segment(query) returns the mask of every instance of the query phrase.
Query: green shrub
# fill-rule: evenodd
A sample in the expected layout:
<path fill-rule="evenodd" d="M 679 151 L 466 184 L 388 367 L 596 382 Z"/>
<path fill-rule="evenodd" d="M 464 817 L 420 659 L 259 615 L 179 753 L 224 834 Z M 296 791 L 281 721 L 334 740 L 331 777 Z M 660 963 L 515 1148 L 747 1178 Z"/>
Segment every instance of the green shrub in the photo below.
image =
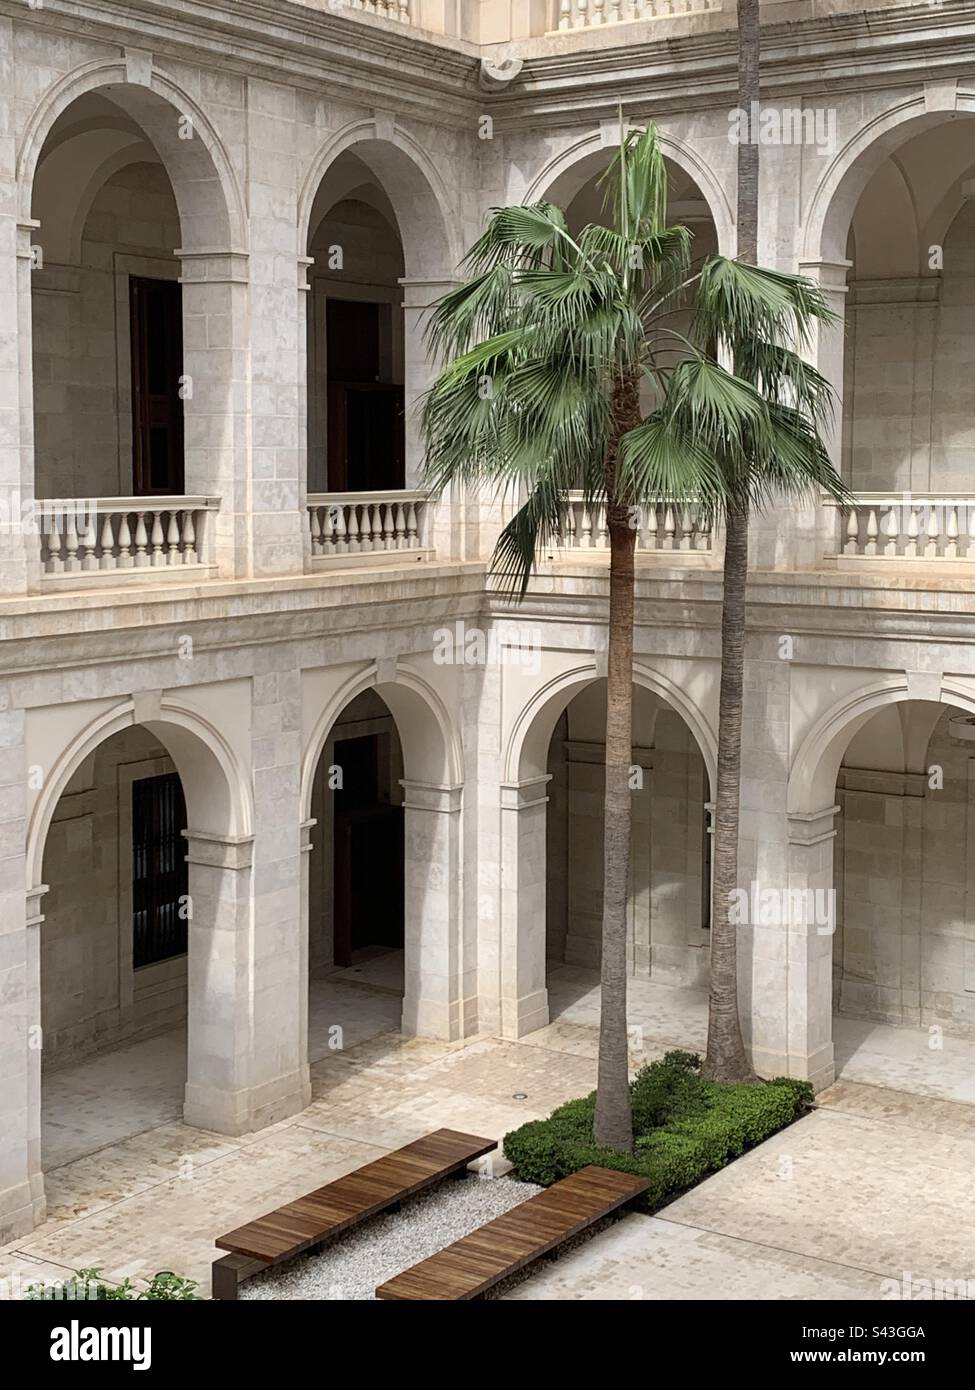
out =
<path fill-rule="evenodd" d="M 195 1291 L 198 1286 L 196 1282 L 180 1277 L 169 1271 L 162 1271 L 155 1274 L 144 1291 L 137 1290 L 128 1278 L 115 1285 L 105 1282 L 100 1267 L 91 1267 L 76 1271 L 67 1279 L 62 1282 L 32 1284 L 27 1288 L 27 1300 L 83 1300 L 100 1301 L 123 1300 L 132 1301 L 199 1300 L 199 1296 Z"/>
<path fill-rule="evenodd" d="M 688 1052 L 675 1051 L 641 1069 L 630 1086 L 634 1125 L 634 1150 L 630 1155 L 596 1145 L 592 1132 L 596 1093 L 560 1105 L 547 1120 L 531 1121 L 505 1136 L 504 1150 L 519 1180 L 547 1186 L 588 1164 L 644 1176 L 651 1184 L 638 1205 L 652 1211 L 796 1119 L 813 1102 L 810 1083 L 781 1077 L 760 1085 L 725 1085 L 705 1080 L 699 1075 L 700 1058 Z"/>

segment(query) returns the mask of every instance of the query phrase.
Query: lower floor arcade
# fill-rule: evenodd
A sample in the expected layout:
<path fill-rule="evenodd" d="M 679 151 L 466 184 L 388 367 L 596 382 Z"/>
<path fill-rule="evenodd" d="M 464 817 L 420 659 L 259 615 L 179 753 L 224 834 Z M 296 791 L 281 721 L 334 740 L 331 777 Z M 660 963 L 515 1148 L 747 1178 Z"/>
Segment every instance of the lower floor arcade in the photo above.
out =
<path fill-rule="evenodd" d="M 596 663 L 569 649 L 542 652 L 539 669 L 437 667 L 429 657 L 346 662 L 303 671 L 27 709 L 22 744 L 34 801 L 25 836 L 27 983 L 17 1019 L 25 1045 L 3 1080 L 7 1236 L 43 1219 L 47 1175 L 88 1155 L 175 1121 L 230 1137 L 257 1132 L 305 1109 L 320 1078 L 351 1049 L 369 1048 L 380 1066 L 411 1038 L 475 1049 L 490 1038 L 589 1050 L 598 1020 L 603 732 L 607 688 Z M 770 725 L 762 782 L 742 785 L 741 1002 L 745 1032 L 762 1073 L 806 1075 L 821 1089 L 837 1076 L 964 1100 L 975 1038 L 975 938 L 972 698 L 964 681 L 865 680 L 853 670 L 804 684 L 806 707 L 794 713 L 787 754 L 773 765 L 780 734 Z M 714 765 L 713 672 L 709 664 L 640 658 L 635 669 L 628 1021 L 635 1060 L 670 1046 L 704 1046 L 710 923 L 710 788 Z"/>

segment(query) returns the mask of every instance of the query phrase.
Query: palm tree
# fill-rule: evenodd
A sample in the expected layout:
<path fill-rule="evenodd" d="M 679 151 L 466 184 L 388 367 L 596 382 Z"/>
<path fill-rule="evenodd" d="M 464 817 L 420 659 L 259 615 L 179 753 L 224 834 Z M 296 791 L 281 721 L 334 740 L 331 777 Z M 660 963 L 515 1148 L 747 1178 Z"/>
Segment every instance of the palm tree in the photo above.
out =
<path fill-rule="evenodd" d="M 494 565 L 504 588 L 523 598 L 540 549 L 564 535 L 570 489 L 581 488 L 590 515 L 605 509 L 610 545 L 600 1033 L 594 1139 L 621 1151 L 632 1148 L 626 1028 L 626 913 L 631 831 L 632 689 L 635 538 L 640 509 L 663 502 L 695 505 L 713 517 L 746 493 L 764 496 L 797 479 L 826 483 L 832 471 L 815 429 L 827 387 L 783 342 L 789 330 L 826 313 L 817 289 L 796 277 L 773 275 L 716 256 L 688 280 L 690 232 L 665 225 L 667 172 L 655 129 L 626 134 L 605 179 L 609 225 L 591 224 L 574 238 L 560 209 L 547 203 L 497 209 L 466 259 L 472 278 L 440 299 L 427 326 L 430 346 L 446 364 L 424 400 L 425 482 L 435 494 L 456 483 L 525 498 L 497 541 Z M 752 354 L 754 382 L 738 379 L 719 364 L 715 351 L 730 341 Z M 689 336 L 672 325 L 695 281 L 697 306 Z M 755 484 L 745 461 L 753 459 L 761 481 Z M 640 399 L 644 382 L 651 399 L 647 410 Z"/>

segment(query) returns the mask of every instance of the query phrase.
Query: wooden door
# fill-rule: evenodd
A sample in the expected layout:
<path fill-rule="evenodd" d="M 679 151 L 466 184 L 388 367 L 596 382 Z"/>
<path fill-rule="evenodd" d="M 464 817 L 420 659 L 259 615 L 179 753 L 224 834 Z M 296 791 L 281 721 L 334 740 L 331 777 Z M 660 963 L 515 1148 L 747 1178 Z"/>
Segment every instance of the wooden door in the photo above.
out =
<path fill-rule="evenodd" d="M 133 434 L 133 494 L 149 496 L 181 495 L 184 491 L 183 404 L 180 394 L 180 380 L 183 368 L 181 286 L 175 281 L 132 276 L 130 280 L 130 343 L 132 378 Z"/>

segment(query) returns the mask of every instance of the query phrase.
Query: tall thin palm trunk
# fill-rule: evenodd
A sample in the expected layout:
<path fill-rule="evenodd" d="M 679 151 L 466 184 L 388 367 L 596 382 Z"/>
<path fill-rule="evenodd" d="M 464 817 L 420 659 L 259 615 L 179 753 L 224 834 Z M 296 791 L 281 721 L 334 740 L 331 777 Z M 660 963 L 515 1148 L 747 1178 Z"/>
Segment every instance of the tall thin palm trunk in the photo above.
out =
<path fill-rule="evenodd" d="M 610 548 L 610 589 L 607 686 L 600 1027 L 594 1137 L 597 1143 L 630 1152 L 633 1142 L 628 1073 L 626 943 L 632 816 L 630 769 L 632 761 L 632 711 L 635 550 L 636 534 L 626 507 L 611 499 L 607 508 Z M 639 389 L 635 378 L 620 381 L 613 393 L 613 426 L 605 471 L 607 499 L 615 498 L 615 461 L 618 439 L 639 420 Z"/>
<path fill-rule="evenodd" d="M 743 502 L 727 512 L 721 640 L 721 679 L 719 705 L 718 761 L 713 851 L 713 903 L 710 960 L 709 1026 L 704 1074 L 723 1081 L 738 1082 L 756 1079 L 743 1043 L 738 998 L 736 925 L 728 920 L 733 892 L 738 889 L 738 861 L 745 624 L 748 563 L 748 506 Z M 759 0 L 738 0 L 738 107 L 747 114 L 748 139 L 740 141 L 737 152 L 737 255 L 740 260 L 756 265 L 758 258 L 759 151 L 757 121 L 760 96 L 760 25 Z"/>
<path fill-rule="evenodd" d="M 748 527 L 748 512 L 746 506 L 730 507 L 727 515 L 721 638 L 721 669 L 717 780 L 713 848 L 713 904 L 710 953 L 710 983 L 708 1038 L 704 1074 L 714 1079 L 735 1083 L 755 1079 L 743 1042 L 738 1003 L 737 955 L 737 927 L 730 919 L 732 895 L 738 887 L 738 852 Z"/>

